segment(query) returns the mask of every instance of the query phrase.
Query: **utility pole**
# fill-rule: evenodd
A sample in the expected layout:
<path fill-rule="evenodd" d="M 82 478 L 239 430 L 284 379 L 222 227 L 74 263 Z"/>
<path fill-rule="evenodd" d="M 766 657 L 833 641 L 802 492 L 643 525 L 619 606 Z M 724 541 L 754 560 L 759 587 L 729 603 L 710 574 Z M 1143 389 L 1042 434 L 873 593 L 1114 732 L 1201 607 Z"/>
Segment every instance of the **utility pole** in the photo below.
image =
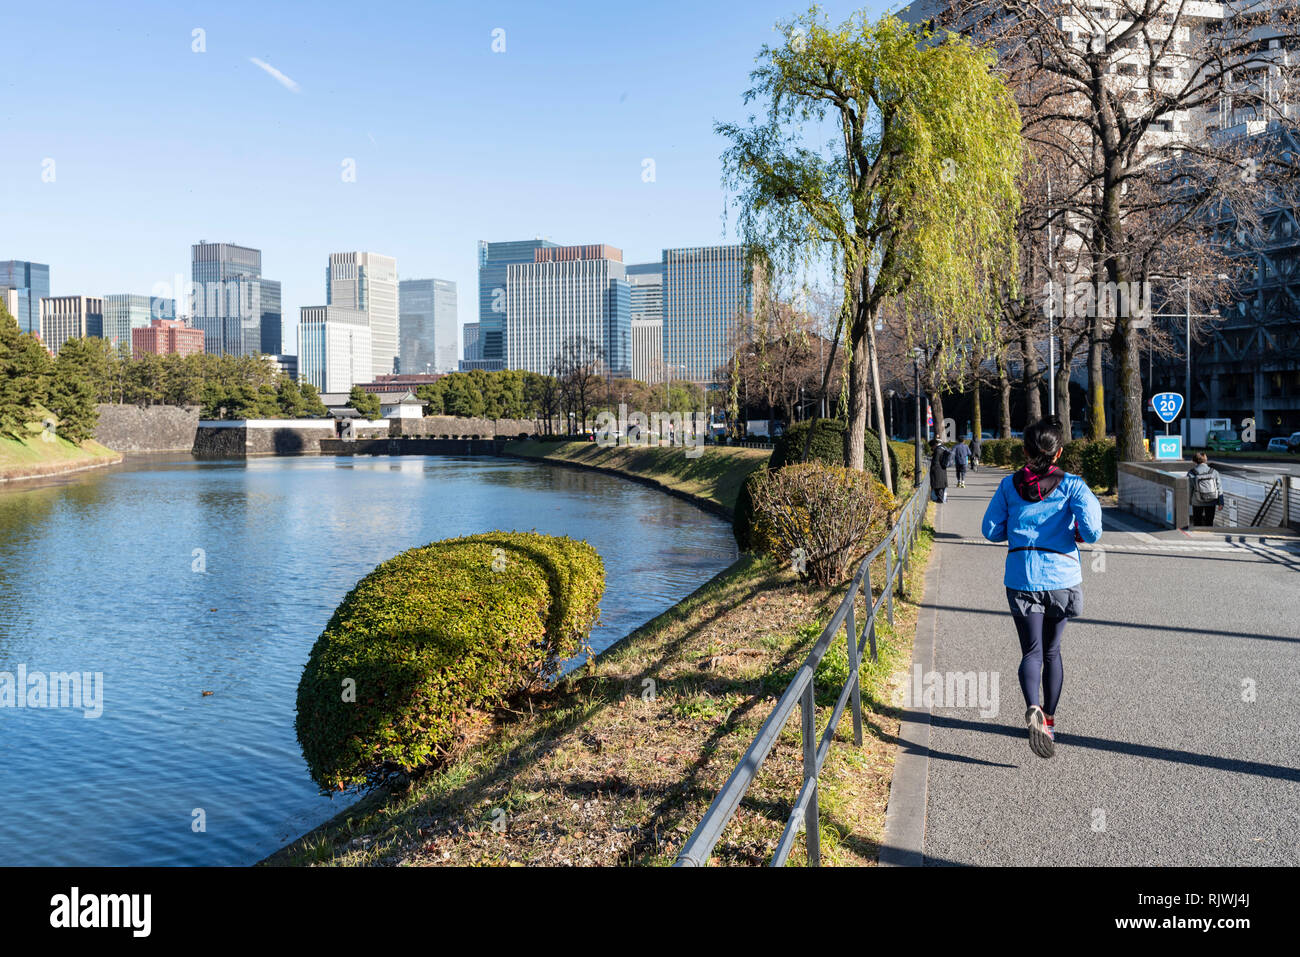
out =
<path fill-rule="evenodd" d="M 914 363 L 914 389 L 916 406 L 915 411 L 914 467 L 914 487 L 921 485 L 922 457 L 922 446 L 921 433 L 922 425 L 921 396 L 919 370 L 920 349 L 914 349 L 913 353 Z"/>
<path fill-rule="evenodd" d="M 1190 443 L 1190 422 L 1192 411 L 1191 370 L 1190 333 L 1190 321 L 1192 316 L 1190 309 L 1190 296 L 1191 278 L 1190 274 L 1186 276 L 1185 303 L 1186 324 L 1185 329 L 1185 392 L 1184 397 L 1185 411 L 1180 424 L 1180 430 L 1183 435 L 1183 444 Z"/>

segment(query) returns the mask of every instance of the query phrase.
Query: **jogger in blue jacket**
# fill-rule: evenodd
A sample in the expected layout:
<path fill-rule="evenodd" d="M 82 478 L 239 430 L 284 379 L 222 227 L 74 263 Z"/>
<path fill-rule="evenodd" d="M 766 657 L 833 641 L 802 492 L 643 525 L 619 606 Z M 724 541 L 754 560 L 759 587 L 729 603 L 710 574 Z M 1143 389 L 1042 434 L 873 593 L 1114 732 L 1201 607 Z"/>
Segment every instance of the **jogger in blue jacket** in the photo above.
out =
<path fill-rule="evenodd" d="M 1027 706 L 1026 719 L 1031 748 L 1044 759 L 1054 755 L 1054 720 L 1063 682 L 1060 646 L 1066 621 L 1082 613 L 1082 575 L 1077 542 L 1096 543 L 1102 534 L 1101 505 L 1083 480 L 1056 467 L 1064 445 L 1064 431 L 1059 419 L 1050 416 L 1030 425 L 1024 432 L 1025 466 L 999 483 L 983 519 L 983 534 L 990 542 L 1008 542 L 1004 583 L 1023 654 L 1018 677 Z"/>

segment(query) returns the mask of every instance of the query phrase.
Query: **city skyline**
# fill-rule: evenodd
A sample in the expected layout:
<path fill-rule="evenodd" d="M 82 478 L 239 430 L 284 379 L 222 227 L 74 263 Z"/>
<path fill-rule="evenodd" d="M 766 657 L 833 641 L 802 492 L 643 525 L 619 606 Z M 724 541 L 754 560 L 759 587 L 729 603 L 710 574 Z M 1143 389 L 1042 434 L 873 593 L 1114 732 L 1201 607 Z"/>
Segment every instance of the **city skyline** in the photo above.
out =
<path fill-rule="evenodd" d="M 583 3 L 564 18 L 526 4 L 504 4 L 478 11 L 403 4 L 381 21 L 268 19 L 251 3 L 233 3 L 218 10 L 178 11 L 158 2 L 116 11 L 85 3 L 35 7 L 11 26 L 13 82 L 7 104 L 8 149 L 0 155 L 9 233 L 0 256 L 51 264 L 54 295 L 149 294 L 157 283 L 190 274 L 189 247 L 200 238 L 261 249 L 265 273 L 282 282 L 281 313 L 290 320 L 320 301 L 320 263 L 340 249 L 375 249 L 398 260 L 401 277 L 444 277 L 461 289 L 460 325 L 478 315 L 476 242 L 541 236 L 561 245 L 609 236 L 631 262 L 656 261 L 664 248 L 738 242 L 720 177 L 723 141 L 713 133 L 714 122 L 743 119 L 746 77 L 758 47 L 778 39 L 773 24 L 793 12 L 787 3 L 761 2 L 744 14 L 680 3 L 644 10 Z M 249 59 L 270 63 L 299 88 L 281 85 Z M 542 109 L 531 106 L 538 89 L 582 89 L 581 95 L 548 93 Z M 39 52 L 45 48 L 67 53 L 57 68 Z M 504 52 L 493 52 L 495 29 L 504 30 Z M 144 156 L 133 146 L 143 138 L 157 146 Z M 832 20 L 855 7 L 830 4 Z M 355 182 L 343 181 L 348 159 L 354 161 Z M 288 327 L 283 351 L 297 352 Z M 409 121 L 416 113 L 431 117 L 422 127 Z"/>

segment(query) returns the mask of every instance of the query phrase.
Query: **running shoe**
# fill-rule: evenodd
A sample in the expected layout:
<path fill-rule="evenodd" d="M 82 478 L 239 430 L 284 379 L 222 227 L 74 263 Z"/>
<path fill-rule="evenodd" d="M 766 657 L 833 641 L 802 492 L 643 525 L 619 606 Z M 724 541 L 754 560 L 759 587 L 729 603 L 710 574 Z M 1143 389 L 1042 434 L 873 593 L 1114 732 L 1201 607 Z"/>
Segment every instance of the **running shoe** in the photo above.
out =
<path fill-rule="evenodd" d="M 1030 747 L 1034 753 L 1045 759 L 1053 757 L 1055 750 L 1053 729 L 1047 725 L 1043 711 L 1039 706 L 1030 706 L 1026 713 L 1026 721 L 1028 729 Z"/>

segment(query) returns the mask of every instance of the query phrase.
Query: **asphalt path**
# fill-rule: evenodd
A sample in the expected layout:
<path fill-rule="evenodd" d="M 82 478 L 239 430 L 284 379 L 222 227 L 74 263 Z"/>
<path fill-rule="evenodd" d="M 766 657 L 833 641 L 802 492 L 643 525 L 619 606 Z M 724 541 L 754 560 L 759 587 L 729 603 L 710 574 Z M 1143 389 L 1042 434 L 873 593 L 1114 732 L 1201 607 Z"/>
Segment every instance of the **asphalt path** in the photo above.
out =
<path fill-rule="evenodd" d="M 936 548 L 925 591 L 934 624 L 933 661 L 922 664 L 940 675 L 984 673 L 985 705 L 943 697 L 931 708 L 924 785 L 923 863 L 993 865 L 1299 865 L 1300 857 L 1300 547 L 1276 538 L 1263 541 L 1157 530 L 1137 519 L 1107 509 L 1106 531 L 1097 546 L 1083 546 L 1084 615 L 1068 624 L 1063 642 L 1064 689 L 1057 715 L 1057 756 L 1045 761 L 1029 749 L 1017 676 L 1020 654 L 1002 583 L 1006 545 L 984 542 L 979 527 L 987 503 L 1005 470 L 985 469 L 970 474 L 967 488 L 950 487 L 948 503 L 935 507 Z M 999 701 L 995 715 L 983 715 L 994 686 Z"/>

